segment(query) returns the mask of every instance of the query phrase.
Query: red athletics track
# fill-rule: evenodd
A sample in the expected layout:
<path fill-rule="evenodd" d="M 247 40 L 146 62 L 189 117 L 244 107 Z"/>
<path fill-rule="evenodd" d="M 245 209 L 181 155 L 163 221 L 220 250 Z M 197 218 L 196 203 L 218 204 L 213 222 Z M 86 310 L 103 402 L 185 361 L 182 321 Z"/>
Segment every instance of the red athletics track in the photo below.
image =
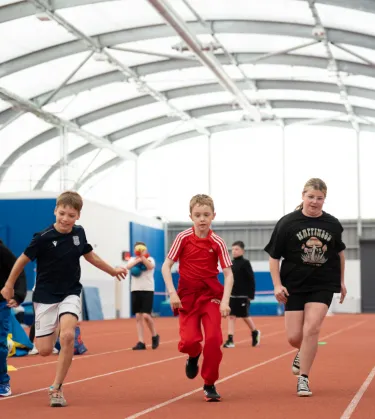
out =
<path fill-rule="evenodd" d="M 255 349 L 251 347 L 248 333 L 242 323 L 238 322 L 235 349 L 223 349 L 224 355 L 221 367 L 221 376 L 217 388 L 222 397 L 222 403 L 204 403 L 202 392 L 202 381 L 199 375 L 195 380 L 188 380 L 184 374 L 185 356 L 177 351 L 177 318 L 157 318 L 156 322 L 162 343 L 159 349 L 133 352 L 129 349 L 135 342 L 135 325 L 133 320 L 122 320 L 81 323 L 83 339 L 90 352 L 75 358 L 64 386 L 64 392 L 69 404 L 66 408 L 53 410 L 48 405 L 47 388 L 53 380 L 57 356 L 46 357 L 34 356 L 9 359 L 9 363 L 18 369 L 11 373 L 13 397 L 0 399 L 0 409 L 2 416 L 11 415 L 16 418 L 41 419 L 60 418 L 79 419 L 87 417 L 110 419 L 151 418 L 207 419 L 212 414 L 217 419 L 231 417 L 235 418 L 282 419 L 302 418 L 307 419 L 359 419 L 374 418 L 375 382 L 375 315 L 336 315 L 326 318 L 321 336 L 326 345 L 319 346 L 319 352 L 310 378 L 313 398 L 297 398 L 296 393 L 296 379 L 291 373 L 291 364 L 295 351 L 286 343 L 283 317 L 255 317 L 256 323 L 262 333 L 261 345 Z"/>

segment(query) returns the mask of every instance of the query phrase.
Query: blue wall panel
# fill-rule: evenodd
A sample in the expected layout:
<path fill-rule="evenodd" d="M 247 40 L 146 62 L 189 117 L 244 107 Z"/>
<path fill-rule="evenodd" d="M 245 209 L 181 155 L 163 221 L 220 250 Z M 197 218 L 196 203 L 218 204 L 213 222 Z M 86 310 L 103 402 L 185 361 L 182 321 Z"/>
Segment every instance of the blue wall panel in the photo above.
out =
<path fill-rule="evenodd" d="M 165 258 L 164 243 L 165 238 L 164 235 L 164 230 L 154 228 L 131 222 L 130 223 L 130 250 L 133 255 L 134 244 L 138 241 L 141 241 L 146 243 L 149 253 L 155 260 L 155 293 L 153 311 L 157 313 L 160 311 L 160 303 L 165 300 L 164 294 L 165 290 L 164 279 L 163 281 L 161 270 Z"/>
<path fill-rule="evenodd" d="M 31 240 L 34 233 L 39 231 L 51 224 L 55 222 L 55 217 L 53 212 L 56 204 L 56 199 L 4 199 L 0 200 L 0 238 L 12 251 L 17 257 L 23 252 Z M 25 268 L 28 290 L 33 289 L 35 274 L 34 272 L 35 264 L 30 262 Z"/>

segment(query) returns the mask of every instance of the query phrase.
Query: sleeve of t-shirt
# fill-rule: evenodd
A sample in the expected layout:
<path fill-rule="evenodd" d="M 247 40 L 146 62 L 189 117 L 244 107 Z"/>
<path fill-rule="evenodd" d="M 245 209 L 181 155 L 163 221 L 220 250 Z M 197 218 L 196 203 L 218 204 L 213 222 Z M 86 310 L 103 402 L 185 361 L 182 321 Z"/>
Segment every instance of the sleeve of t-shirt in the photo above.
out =
<path fill-rule="evenodd" d="M 264 249 L 273 259 L 280 259 L 283 255 L 285 250 L 286 238 L 284 224 L 279 221 L 276 225 L 274 229 L 269 242 Z"/>
<path fill-rule="evenodd" d="M 30 243 L 23 253 L 32 261 L 34 261 L 38 256 L 41 246 L 41 237 L 39 233 L 35 233 Z"/>
<path fill-rule="evenodd" d="M 179 259 L 180 255 L 185 243 L 184 236 L 180 232 L 176 237 L 171 247 L 167 256 L 167 257 L 175 262 Z"/>
<path fill-rule="evenodd" d="M 81 254 L 84 255 L 91 252 L 93 249 L 93 248 L 87 241 L 85 232 L 83 228 L 82 229 L 83 245 L 83 249 Z"/>
<path fill-rule="evenodd" d="M 228 251 L 225 242 L 220 238 L 219 237 L 218 248 L 218 254 L 220 265 L 222 269 L 227 268 L 232 266 L 232 262 Z"/>
<path fill-rule="evenodd" d="M 337 236 L 335 243 L 335 250 L 339 253 L 347 248 L 345 244 L 342 240 L 342 233 L 344 230 L 340 222 L 339 223 L 340 232 Z"/>
<path fill-rule="evenodd" d="M 155 269 L 155 262 L 154 258 L 150 256 L 150 257 L 147 258 L 152 264 Z"/>

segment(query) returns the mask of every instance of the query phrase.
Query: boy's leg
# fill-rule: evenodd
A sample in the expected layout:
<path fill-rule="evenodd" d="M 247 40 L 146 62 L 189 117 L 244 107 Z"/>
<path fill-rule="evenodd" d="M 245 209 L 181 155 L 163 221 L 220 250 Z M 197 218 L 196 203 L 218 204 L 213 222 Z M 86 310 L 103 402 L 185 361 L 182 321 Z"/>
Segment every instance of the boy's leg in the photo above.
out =
<path fill-rule="evenodd" d="M 194 358 L 198 357 L 202 351 L 202 347 L 201 343 L 203 338 L 200 322 L 200 314 L 196 309 L 189 313 L 180 310 L 179 321 L 180 329 L 179 327 L 180 341 L 178 345 L 178 349 L 181 353 L 185 353 L 189 355 L 189 357 Z"/>
<path fill-rule="evenodd" d="M 235 325 L 236 321 L 236 316 L 234 315 L 230 315 L 228 318 L 228 336 L 227 340 L 224 344 L 223 347 L 226 348 L 233 348 L 235 347 L 234 340 Z"/>
<path fill-rule="evenodd" d="M 146 348 L 144 341 L 144 328 L 142 308 L 142 304 L 141 291 L 131 291 L 131 307 L 132 313 L 136 318 L 136 325 L 138 340 L 137 344 L 131 349 L 135 350 L 145 350 Z"/>
<path fill-rule="evenodd" d="M 53 388 L 58 389 L 61 387 L 67 374 L 73 359 L 74 351 L 75 330 L 78 322 L 78 318 L 74 314 L 68 313 L 62 313 L 60 319 L 60 342 L 61 348 L 59 354 L 55 379 L 53 384 Z"/>
<path fill-rule="evenodd" d="M 197 309 L 193 309 L 190 313 L 184 310 L 180 310 L 179 319 L 180 329 L 179 327 L 180 340 L 178 347 L 180 352 L 190 355 L 186 362 L 185 369 L 185 374 L 189 379 L 193 379 L 198 375 L 199 369 L 198 363 L 202 350 L 201 342 L 203 338 L 200 322 L 200 314 Z"/>
<path fill-rule="evenodd" d="M 53 385 L 49 388 L 50 406 L 53 407 L 63 407 L 67 404 L 62 391 L 62 385 L 72 362 L 74 351 L 75 332 L 81 310 L 80 296 L 70 295 L 63 300 L 58 306 L 59 330 L 59 336 L 61 348 L 59 354 L 55 379 Z"/>
<path fill-rule="evenodd" d="M 0 397 L 5 397 L 11 395 L 11 391 L 9 386 L 10 378 L 7 372 L 7 360 L 8 352 L 7 337 L 9 333 L 10 329 L 10 309 L 5 301 L 4 303 L 0 303 Z"/>
<path fill-rule="evenodd" d="M 204 358 L 202 366 L 202 377 L 206 385 L 213 385 L 219 377 L 219 368 L 222 357 L 221 345 L 223 341 L 221 327 L 221 315 L 218 303 L 211 300 L 204 304 L 201 311 L 202 315 L 202 322 L 204 330 L 205 338 L 203 353 Z"/>
<path fill-rule="evenodd" d="M 143 313 L 136 313 L 136 326 L 137 330 L 138 342 L 144 343 L 144 330 Z"/>
<path fill-rule="evenodd" d="M 142 308 L 143 316 L 147 326 L 151 333 L 152 337 L 152 349 L 157 349 L 160 342 L 160 338 L 156 331 L 154 320 L 152 317 L 154 291 L 144 291 L 143 295 Z"/>
<path fill-rule="evenodd" d="M 245 323 L 249 328 L 252 332 L 256 330 L 256 327 L 254 322 L 251 317 L 244 317 L 243 320 Z"/>
<path fill-rule="evenodd" d="M 58 310 L 59 304 L 50 304 L 34 303 L 35 321 L 35 345 L 38 351 L 41 356 L 49 356 L 52 352 L 55 345 L 58 334 Z"/>

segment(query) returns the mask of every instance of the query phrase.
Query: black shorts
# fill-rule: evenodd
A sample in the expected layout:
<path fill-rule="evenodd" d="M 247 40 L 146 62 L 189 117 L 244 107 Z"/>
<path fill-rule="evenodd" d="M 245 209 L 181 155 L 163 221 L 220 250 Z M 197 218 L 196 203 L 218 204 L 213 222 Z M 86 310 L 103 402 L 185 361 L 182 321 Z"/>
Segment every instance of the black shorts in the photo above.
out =
<path fill-rule="evenodd" d="M 250 300 L 246 297 L 235 297 L 231 296 L 230 299 L 230 308 L 231 310 L 230 315 L 242 318 L 248 317 L 249 315 Z"/>
<path fill-rule="evenodd" d="M 152 313 L 154 292 L 152 291 L 132 291 L 131 294 L 132 314 L 134 315 L 138 313 L 145 313 L 150 314 Z"/>
<path fill-rule="evenodd" d="M 294 294 L 290 294 L 287 298 L 287 302 L 285 305 L 285 311 L 303 311 L 306 303 L 321 303 L 326 304 L 329 308 L 331 304 L 333 297 L 334 293 L 330 291 L 321 290 L 323 291 L 316 291 L 304 293 Z"/>

